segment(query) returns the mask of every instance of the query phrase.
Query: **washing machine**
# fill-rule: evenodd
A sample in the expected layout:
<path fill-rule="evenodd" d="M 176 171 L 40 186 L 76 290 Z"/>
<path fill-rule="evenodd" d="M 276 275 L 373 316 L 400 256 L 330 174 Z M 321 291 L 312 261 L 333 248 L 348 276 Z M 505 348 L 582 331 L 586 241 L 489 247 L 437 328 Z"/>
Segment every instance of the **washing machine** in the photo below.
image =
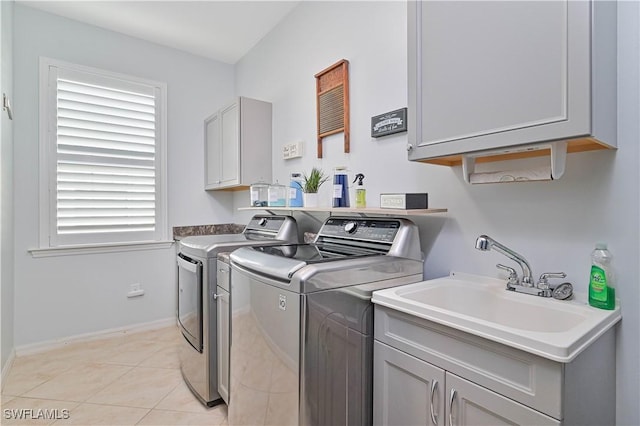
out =
<path fill-rule="evenodd" d="M 228 382 L 228 378 L 219 377 L 218 371 L 228 371 L 225 365 L 219 365 L 219 361 L 229 357 L 219 357 L 219 351 L 228 351 L 228 348 L 218 347 L 218 327 L 217 316 L 218 304 L 225 301 L 217 295 L 217 255 L 221 252 L 230 252 L 240 247 L 251 246 L 261 246 L 286 243 L 295 243 L 299 241 L 297 224 L 294 218 L 289 216 L 255 215 L 241 234 L 212 235 L 187 237 L 179 241 L 177 257 L 178 275 L 178 293 L 177 322 L 183 338 L 179 346 L 179 356 L 182 375 L 187 385 L 203 404 L 213 406 L 224 401 L 225 391 L 221 397 L 218 384 Z"/>
<path fill-rule="evenodd" d="M 228 424 L 329 425 L 371 425 L 372 419 L 373 306 L 370 299 L 373 291 L 423 280 L 423 260 L 417 226 L 405 218 L 370 218 L 330 217 L 323 224 L 312 244 L 285 244 L 260 247 L 241 248 L 231 253 L 231 352 Z"/>

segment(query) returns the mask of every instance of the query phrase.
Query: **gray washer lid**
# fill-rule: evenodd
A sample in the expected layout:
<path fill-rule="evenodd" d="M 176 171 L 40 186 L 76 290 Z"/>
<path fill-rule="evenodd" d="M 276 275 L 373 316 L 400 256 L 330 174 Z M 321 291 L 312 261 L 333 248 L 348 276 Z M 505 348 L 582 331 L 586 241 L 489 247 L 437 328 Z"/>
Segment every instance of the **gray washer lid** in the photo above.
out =
<path fill-rule="evenodd" d="M 219 250 L 224 247 L 243 245 L 248 242 L 248 241 L 244 234 L 220 234 L 218 235 L 207 235 L 186 237 L 179 241 L 179 251 L 185 254 L 202 258 L 216 257 L 219 251 L 230 251 L 234 249 Z"/>

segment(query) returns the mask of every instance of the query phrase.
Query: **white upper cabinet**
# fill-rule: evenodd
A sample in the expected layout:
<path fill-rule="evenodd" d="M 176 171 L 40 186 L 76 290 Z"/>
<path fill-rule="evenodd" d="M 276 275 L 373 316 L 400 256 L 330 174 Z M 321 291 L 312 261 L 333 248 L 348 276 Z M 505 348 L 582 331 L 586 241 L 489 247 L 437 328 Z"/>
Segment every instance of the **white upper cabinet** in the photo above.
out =
<path fill-rule="evenodd" d="M 616 146 L 616 2 L 553 1 L 412 1 L 408 2 L 409 159 L 422 161 L 473 152 L 500 149 L 541 142 L 569 140 L 569 152 Z"/>
<path fill-rule="evenodd" d="M 217 186 L 221 181 L 221 161 L 220 154 L 222 150 L 222 139 L 220 133 L 220 120 L 217 111 L 215 114 L 205 119 L 205 189 L 211 189 Z"/>
<path fill-rule="evenodd" d="M 243 97 L 240 97 L 205 120 L 205 190 L 226 189 L 242 189 L 259 180 L 270 181 L 272 172 L 271 162 L 272 142 L 272 107 L 270 103 Z"/>

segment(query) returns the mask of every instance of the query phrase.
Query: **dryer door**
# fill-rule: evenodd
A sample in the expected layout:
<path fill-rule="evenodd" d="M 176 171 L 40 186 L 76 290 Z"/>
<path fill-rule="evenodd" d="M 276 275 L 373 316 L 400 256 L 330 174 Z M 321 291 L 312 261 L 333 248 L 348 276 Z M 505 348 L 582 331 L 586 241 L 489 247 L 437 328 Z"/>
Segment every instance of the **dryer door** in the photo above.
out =
<path fill-rule="evenodd" d="M 202 341 L 203 334 L 202 313 L 202 289 L 203 279 L 202 274 L 203 266 L 201 261 L 195 260 L 188 257 L 179 252 L 177 259 L 178 269 L 178 319 L 181 331 L 184 336 L 197 351 L 202 352 L 203 348 Z"/>

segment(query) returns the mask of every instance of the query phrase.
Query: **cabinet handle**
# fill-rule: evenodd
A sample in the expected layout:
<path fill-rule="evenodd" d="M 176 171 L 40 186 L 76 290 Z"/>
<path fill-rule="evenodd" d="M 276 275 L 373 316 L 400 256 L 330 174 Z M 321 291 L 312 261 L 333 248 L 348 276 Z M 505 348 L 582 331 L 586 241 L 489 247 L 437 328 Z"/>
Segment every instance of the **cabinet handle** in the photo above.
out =
<path fill-rule="evenodd" d="M 453 408 L 453 404 L 456 397 L 457 392 L 455 389 L 451 389 L 449 401 L 449 426 L 453 426 L 453 418 L 452 414 Z"/>
<path fill-rule="evenodd" d="M 7 111 L 8 117 L 11 120 L 13 120 L 13 114 L 11 105 L 10 100 L 4 92 L 3 95 L 2 93 L 3 99 L 2 103 L 3 110 Z"/>
<path fill-rule="evenodd" d="M 218 272 L 222 273 L 226 273 L 228 271 L 225 269 L 218 269 Z"/>
<path fill-rule="evenodd" d="M 218 294 L 213 294 L 213 299 L 216 300 L 220 297 L 223 296 Z"/>
<path fill-rule="evenodd" d="M 433 424 L 437 426 L 438 422 L 438 417 L 436 413 L 434 411 L 434 395 L 437 390 L 438 383 L 437 380 L 432 380 L 431 386 L 430 401 L 430 413 L 431 419 Z"/>

